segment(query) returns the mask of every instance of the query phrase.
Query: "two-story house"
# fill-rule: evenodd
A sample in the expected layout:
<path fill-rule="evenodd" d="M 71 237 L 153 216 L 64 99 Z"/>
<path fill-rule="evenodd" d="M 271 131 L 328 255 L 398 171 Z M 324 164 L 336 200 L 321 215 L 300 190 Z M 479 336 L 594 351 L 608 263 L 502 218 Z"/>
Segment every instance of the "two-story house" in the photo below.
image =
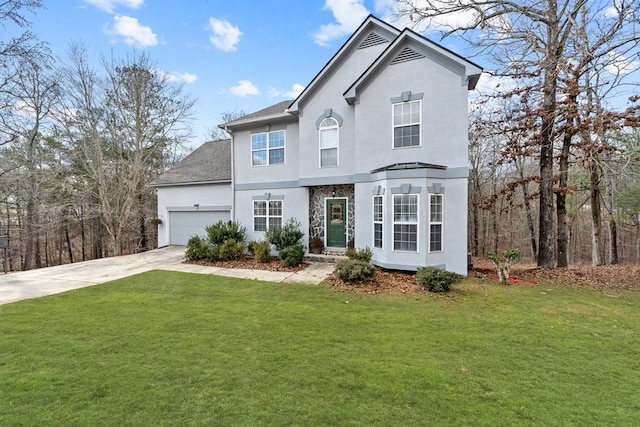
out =
<path fill-rule="evenodd" d="M 372 263 L 390 269 L 414 270 L 421 266 L 437 266 L 462 274 L 467 272 L 467 227 L 468 125 L 467 112 L 468 90 L 473 89 L 482 71 L 477 65 L 408 29 L 400 30 L 370 15 L 294 101 L 283 102 L 221 125 L 231 135 L 230 148 L 229 218 L 237 220 L 247 227 L 249 240 L 262 240 L 268 227 L 278 227 L 290 217 L 299 220 L 309 237 L 320 236 L 328 250 L 343 250 L 351 240 L 356 248 L 370 247 L 373 252 Z"/>

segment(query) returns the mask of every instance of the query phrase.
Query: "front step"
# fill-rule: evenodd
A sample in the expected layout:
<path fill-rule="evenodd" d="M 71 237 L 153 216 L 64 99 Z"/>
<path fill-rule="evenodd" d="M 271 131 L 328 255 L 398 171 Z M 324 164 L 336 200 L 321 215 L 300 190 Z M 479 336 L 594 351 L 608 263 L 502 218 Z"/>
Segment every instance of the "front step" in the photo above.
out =
<path fill-rule="evenodd" d="M 340 260 L 348 259 L 344 253 L 345 252 L 324 252 L 321 254 L 317 254 L 307 253 L 304 257 L 304 261 L 311 262 L 335 263 Z"/>

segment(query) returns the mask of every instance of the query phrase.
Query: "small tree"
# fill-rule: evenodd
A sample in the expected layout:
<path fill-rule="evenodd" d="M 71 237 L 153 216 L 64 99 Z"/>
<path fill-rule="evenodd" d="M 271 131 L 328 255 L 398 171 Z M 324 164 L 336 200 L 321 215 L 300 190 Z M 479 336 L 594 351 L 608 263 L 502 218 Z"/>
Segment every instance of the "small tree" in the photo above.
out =
<path fill-rule="evenodd" d="M 500 283 L 504 285 L 508 285 L 508 281 L 510 276 L 510 267 L 513 262 L 519 257 L 519 250 L 515 249 L 508 249 L 503 251 L 501 255 L 504 260 L 504 264 L 502 267 L 500 266 L 501 258 L 495 254 L 491 252 L 487 254 L 487 258 L 493 262 L 496 268 L 497 273 L 498 277 Z"/>
<path fill-rule="evenodd" d="M 274 246 L 277 251 L 280 251 L 288 247 L 296 245 L 300 243 L 304 234 L 301 230 L 302 225 L 295 218 L 291 218 L 281 227 L 273 227 L 268 229 L 265 233 L 265 237 L 268 242 Z"/>

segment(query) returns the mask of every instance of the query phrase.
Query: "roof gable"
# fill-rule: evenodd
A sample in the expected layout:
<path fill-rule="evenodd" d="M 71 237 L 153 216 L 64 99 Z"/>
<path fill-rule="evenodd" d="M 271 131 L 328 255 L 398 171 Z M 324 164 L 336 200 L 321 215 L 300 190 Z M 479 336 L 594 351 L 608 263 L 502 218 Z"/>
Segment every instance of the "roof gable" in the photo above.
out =
<path fill-rule="evenodd" d="M 312 80 L 303 91 L 290 105 L 288 111 L 293 113 L 297 113 L 305 99 L 311 96 L 324 80 L 330 77 L 335 69 L 348 57 L 353 50 L 360 49 L 364 49 L 386 43 L 390 44 L 400 33 L 398 29 L 370 14 L 360 26 L 349 38 L 322 69 Z"/>
<path fill-rule="evenodd" d="M 352 85 L 345 91 L 344 96 L 348 103 L 352 104 L 356 101 L 359 94 L 378 73 L 384 67 L 427 57 L 433 61 L 461 75 L 461 84 L 466 84 L 469 90 L 474 88 L 482 71 L 481 67 L 455 53 L 420 35 L 409 29 L 404 29 L 400 34 Z"/>

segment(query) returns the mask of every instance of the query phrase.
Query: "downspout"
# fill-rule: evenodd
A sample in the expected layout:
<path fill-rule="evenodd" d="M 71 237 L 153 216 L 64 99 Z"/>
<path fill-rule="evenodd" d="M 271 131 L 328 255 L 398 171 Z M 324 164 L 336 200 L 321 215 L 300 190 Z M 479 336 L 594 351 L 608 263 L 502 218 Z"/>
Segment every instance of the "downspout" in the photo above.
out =
<path fill-rule="evenodd" d="M 236 220 L 235 213 L 235 173 L 234 150 L 234 135 L 232 131 L 227 127 L 223 129 L 230 135 L 231 139 L 230 150 L 231 148 L 231 190 L 232 194 L 231 207 L 231 220 L 234 221 Z"/>

